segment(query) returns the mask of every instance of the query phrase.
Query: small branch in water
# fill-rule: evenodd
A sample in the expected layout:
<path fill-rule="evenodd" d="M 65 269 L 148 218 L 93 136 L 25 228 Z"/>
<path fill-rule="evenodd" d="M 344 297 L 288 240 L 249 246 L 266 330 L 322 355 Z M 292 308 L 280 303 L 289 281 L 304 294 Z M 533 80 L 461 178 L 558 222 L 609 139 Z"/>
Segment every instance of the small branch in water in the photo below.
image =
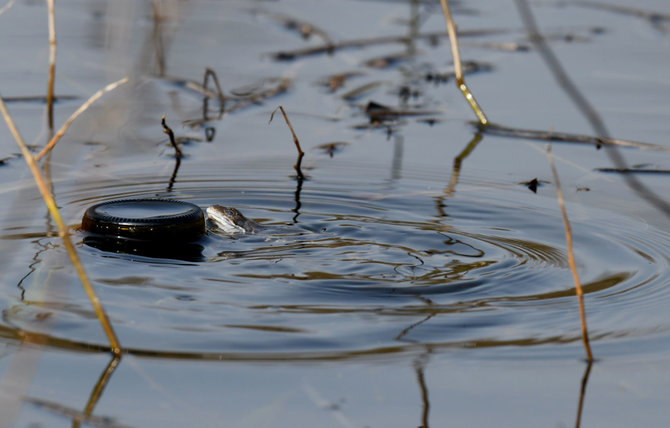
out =
<path fill-rule="evenodd" d="M 560 208 L 564 226 L 566 238 L 566 245 L 568 253 L 568 261 L 575 285 L 576 293 L 578 299 L 582 333 L 582 338 L 587 356 L 587 360 L 590 364 L 594 359 L 590 348 L 583 297 L 583 292 L 577 271 L 575 261 L 573 249 L 571 228 L 569 223 L 561 189 L 558 173 L 555 166 L 550 143 L 547 146 L 547 154 L 555 183 L 558 203 Z"/>
<path fill-rule="evenodd" d="M 348 48 L 357 48 L 382 44 L 405 44 L 411 41 L 411 37 L 404 36 L 385 36 L 373 38 L 347 40 L 336 43 L 331 43 L 305 48 L 287 51 L 281 51 L 270 54 L 272 58 L 278 61 L 291 61 L 303 57 L 321 54 L 331 54 L 336 51 Z M 511 30 L 499 29 L 477 29 L 473 30 L 467 30 L 458 32 L 462 36 L 478 36 L 502 34 Z M 446 36 L 443 31 L 438 32 L 433 32 L 417 34 L 414 39 L 427 39 L 433 41 L 437 40 Z"/>
<path fill-rule="evenodd" d="M 571 4 L 606 10 L 626 15 L 638 17 L 647 20 L 661 32 L 666 34 L 666 30 L 662 23 L 664 21 L 670 21 L 670 14 L 665 14 L 658 12 L 645 10 L 623 6 L 613 5 L 602 2 L 594 1 L 576 1 Z"/>
<path fill-rule="evenodd" d="M 450 40 L 457 86 L 461 91 L 477 117 L 481 125 L 485 126 L 489 123 L 484 113 L 481 109 L 464 81 L 462 70 L 459 50 L 457 36 L 456 27 L 452 19 L 449 9 L 448 0 L 440 0 L 443 11 Z"/>
<path fill-rule="evenodd" d="M 490 122 L 485 126 L 473 121 L 472 123 L 475 124 L 480 132 L 494 135 L 537 140 L 575 143 L 580 144 L 627 147 L 632 148 L 661 151 L 670 151 L 670 148 L 658 145 L 647 143 L 616 139 L 605 137 L 597 137 L 579 134 L 539 130 L 533 130 L 508 127 Z"/>
<path fill-rule="evenodd" d="M 332 40 L 325 31 L 306 21 L 291 17 L 292 16 L 276 13 L 267 13 L 260 10 L 253 10 L 253 14 L 260 14 L 265 15 L 270 19 L 285 27 L 286 29 L 298 32 L 304 39 L 308 39 L 313 35 L 315 35 L 322 39 L 322 41 L 328 44 L 333 44 Z"/>
<path fill-rule="evenodd" d="M 268 123 L 272 122 L 274 115 L 277 110 L 281 111 L 290 130 L 292 134 L 293 140 L 296 146 L 298 153 L 298 157 L 296 163 L 294 167 L 297 173 L 299 179 L 304 179 L 304 176 L 301 170 L 301 163 L 305 153 L 302 150 L 297 136 L 289 120 L 285 111 L 281 105 L 272 112 Z"/>
<path fill-rule="evenodd" d="M 86 110 L 97 100 L 106 93 L 126 83 L 130 79 L 126 77 L 110 84 L 100 90 L 93 95 L 72 114 L 44 148 L 35 156 L 35 160 L 39 160 L 50 151 L 65 133 L 72 122 L 82 113 Z"/>
<path fill-rule="evenodd" d="M 161 119 L 161 124 L 163 128 L 163 132 L 167 134 L 169 138 L 171 144 L 175 150 L 177 158 L 180 159 L 183 155 L 182 151 L 181 150 L 176 143 L 174 134 L 172 130 L 166 123 L 165 119 L 167 118 L 164 114 Z"/>

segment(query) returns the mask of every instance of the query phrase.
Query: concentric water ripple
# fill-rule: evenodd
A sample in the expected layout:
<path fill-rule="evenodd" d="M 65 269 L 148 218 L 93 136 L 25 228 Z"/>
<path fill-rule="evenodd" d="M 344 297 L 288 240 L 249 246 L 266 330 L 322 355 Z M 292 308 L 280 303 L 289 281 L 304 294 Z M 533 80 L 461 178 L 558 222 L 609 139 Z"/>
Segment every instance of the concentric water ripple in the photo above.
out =
<path fill-rule="evenodd" d="M 567 268 L 563 226 L 554 200 L 530 194 L 522 188 L 484 190 L 464 183 L 461 191 L 449 196 L 418 179 L 393 183 L 349 183 L 337 178 L 310 178 L 297 193 L 295 179 L 246 181 L 218 180 L 196 175 L 183 177 L 177 192 L 166 194 L 205 206 L 219 202 L 234 206 L 266 227 L 259 234 L 230 237 L 212 231 L 203 243 L 202 259 L 198 262 L 147 258 L 106 252 L 80 245 L 80 252 L 124 345 L 131 349 L 178 355 L 221 355 L 244 358 L 306 357 L 325 358 L 360 354 L 395 352 L 418 346 L 477 347 L 579 343 L 579 326 L 571 274 Z M 576 256 L 586 294 L 590 325 L 595 339 L 646 337 L 669 326 L 662 316 L 668 301 L 668 235 L 626 218 L 581 207 L 572 219 Z M 83 293 L 71 286 L 68 294 L 57 292 L 43 308 L 25 306 L 6 311 L 3 325 L 100 344 L 96 320 Z M 70 209 L 119 197 L 166 196 L 163 182 L 142 179 L 109 188 L 104 181 L 60 194 L 70 200 Z M 63 250 L 57 247 L 42 254 L 49 263 L 63 263 Z M 45 312 L 53 325 L 50 331 L 41 322 Z M 26 288 L 26 300 L 31 300 L 31 287 Z"/>

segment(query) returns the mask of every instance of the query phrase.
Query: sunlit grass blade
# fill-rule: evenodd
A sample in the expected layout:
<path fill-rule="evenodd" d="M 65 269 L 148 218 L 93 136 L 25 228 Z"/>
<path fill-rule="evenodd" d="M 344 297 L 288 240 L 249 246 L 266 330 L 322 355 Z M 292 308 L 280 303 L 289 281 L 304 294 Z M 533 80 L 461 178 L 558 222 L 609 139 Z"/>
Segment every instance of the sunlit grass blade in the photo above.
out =
<path fill-rule="evenodd" d="M 72 264 L 74 267 L 88 297 L 92 304 L 95 312 L 109 341 L 111 351 L 115 355 L 121 355 L 121 348 L 110 322 L 98 297 L 94 289 L 87 276 L 70 237 L 69 229 L 62 219 L 54 199 L 48 188 L 39 168 L 36 159 L 30 152 L 27 146 L 18 131 L 0 95 L 0 112 L 3 116 L 33 176 L 37 186 L 51 216 L 56 224 L 58 231 Z"/>
<path fill-rule="evenodd" d="M 451 16 L 448 4 L 448 0 L 440 0 L 444 15 L 451 45 L 456 81 L 457 85 L 470 105 L 481 125 L 487 125 L 489 122 L 483 111 L 479 106 L 464 80 L 463 75 L 458 44 L 456 28 Z"/>
<path fill-rule="evenodd" d="M 583 295 L 583 291 L 579 277 L 577 272 L 573 249 L 571 228 L 568 219 L 558 174 L 551 151 L 551 145 L 547 144 L 547 154 L 552 172 L 557 194 L 557 198 L 560 209 L 565 231 L 566 239 L 566 245 L 568 253 L 568 263 L 572 274 L 579 305 L 579 309 L 581 324 L 582 338 L 587 356 L 587 361 L 592 362 L 593 358 L 589 342 L 588 332 L 585 311 Z"/>
<path fill-rule="evenodd" d="M 106 86 L 95 93 L 72 114 L 65 122 L 55 135 L 51 139 L 47 145 L 34 157 L 38 161 L 52 149 L 65 133 L 72 122 L 82 113 L 86 110 L 97 100 L 103 95 L 108 92 L 127 82 L 129 80 L 128 76 L 121 79 Z"/>
<path fill-rule="evenodd" d="M 582 94 L 577 86 L 571 79 L 559 60 L 550 48 L 544 37 L 540 33 L 530 7 L 526 0 L 516 0 L 517 7 L 529 38 L 553 75 L 556 81 L 588 121 L 599 139 L 609 139 L 609 134 L 602 119 L 595 108 L 591 106 L 586 97 Z M 632 175 L 623 176 L 627 185 L 646 201 L 670 218 L 670 203 L 659 196 L 647 186 Z M 624 157 L 614 146 L 606 146 L 606 153 L 617 168 L 622 169 L 627 167 Z M 596 147 L 600 147 L 602 140 L 596 140 Z"/>
<path fill-rule="evenodd" d="M 10 0 L 1 8 L 0 9 L 0 15 L 4 14 L 4 13 L 14 5 L 15 1 L 16 0 Z"/>

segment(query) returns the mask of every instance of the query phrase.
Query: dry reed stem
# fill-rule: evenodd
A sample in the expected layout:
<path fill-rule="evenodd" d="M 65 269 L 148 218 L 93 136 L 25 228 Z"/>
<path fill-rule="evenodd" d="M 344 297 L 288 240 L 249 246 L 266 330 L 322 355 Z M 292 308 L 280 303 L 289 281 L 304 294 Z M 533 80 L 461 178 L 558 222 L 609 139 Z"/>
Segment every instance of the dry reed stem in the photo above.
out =
<path fill-rule="evenodd" d="M 110 322 L 98 297 L 84 270 L 83 266 L 72 243 L 67 225 L 63 221 L 54 199 L 46 184 L 44 179 L 40 171 L 36 160 L 29 150 L 19 133 L 0 95 L 0 110 L 12 134 L 15 139 L 32 174 L 43 199 L 58 229 L 59 235 L 63 242 L 69 257 L 73 265 L 106 335 L 110 345 L 111 352 L 115 355 L 120 356 L 122 352 L 121 348 Z"/>
<path fill-rule="evenodd" d="M 457 38 L 456 27 L 449 12 L 448 0 L 440 0 L 445 18 L 447 29 L 449 35 L 457 85 L 470 105 L 481 125 L 486 126 L 489 122 L 484 113 L 479 106 L 471 92 L 464 81 Z"/>
<path fill-rule="evenodd" d="M 51 150 L 65 133 L 72 122 L 82 113 L 86 110 L 98 99 L 107 92 L 108 92 L 127 82 L 130 78 L 126 77 L 110 84 L 98 91 L 93 95 L 72 114 L 44 148 L 34 157 L 38 161 Z"/>
<path fill-rule="evenodd" d="M 46 101 L 47 107 L 47 113 L 48 127 L 51 134 L 53 131 L 53 106 L 54 94 L 55 72 L 56 50 L 55 21 L 54 0 L 46 0 L 48 11 L 48 26 L 49 48 L 49 75 Z"/>
<path fill-rule="evenodd" d="M 9 0 L 6 5 L 1 8 L 0 9 L 0 15 L 1 15 L 7 11 L 8 9 L 12 7 L 15 2 L 15 0 Z"/>
<path fill-rule="evenodd" d="M 298 153 L 298 158 L 295 166 L 294 167 L 296 171 L 299 178 L 303 180 L 304 176 L 301 170 L 301 163 L 305 153 L 302 150 L 297 136 L 291 124 L 283 107 L 280 105 L 272 112 L 269 120 L 269 124 L 272 121 L 275 113 L 278 109 L 281 111 L 290 130 Z"/>
<path fill-rule="evenodd" d="M 610 137 L 605 126 L 597 111 L 590 105 L 586 97 L 582 95 L 578 88 L 572 81 L 547 43 L 540 33 L 529 5 L 525 0 L 516 0 L 516 4 L 530 40 L 549 68 L 555 79 L 588 121 L 599 139 L 606 139 Z M 670 203 L 660 197 L 635 177 L 630 175 L 624 175 L 623 177 L 627 185 L 636 192 L 646 201 L 670 218 Z M 626 168 L 626 162 L 615 146 L 606 146 L 606 153 L 618 169 Z M 596 147 L 600 147 L 602 140 L 596 140 Z"/>
<path fill-rule="evenodd" d="M 583 297 L 583 292 L 576 267 L 573 249 L 571 228 L 568 219 L 563 197 L 559 178 L 551 150 L 551 145 L 547 144 L 547 154 L 556 187 L 558 204 L 560 208 L 566 236 L 566 245 L 568 253 L 568 263 L 572 274 L 578 300 L 581 324 L 582 338 L 587 356 L 587 362 L 593 362 L 593 356 L 590 348 Z"/>

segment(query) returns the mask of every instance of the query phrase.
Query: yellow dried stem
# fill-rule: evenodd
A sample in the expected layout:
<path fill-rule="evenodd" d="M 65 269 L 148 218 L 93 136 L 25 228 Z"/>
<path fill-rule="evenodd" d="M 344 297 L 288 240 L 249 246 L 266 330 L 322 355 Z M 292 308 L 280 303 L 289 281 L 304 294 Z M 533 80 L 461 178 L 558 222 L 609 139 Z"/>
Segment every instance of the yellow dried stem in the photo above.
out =
<path fill-rule="evenodd" d="M 9 0 L 6 5 L 1 8 L 0 9 L 0 15 L 1 15 L 11 8 L 15 2 L 15 0 Z"/>
<path fill-rule="evenodd" d="M 551 145 L 547 144 L 547 154 L 552 172 L 557 192 L 557 198 L 561 213 L 566 236 L 566 245 L 568 253 L 568 263 L 572 274 L 578 300 L 581 324 L 582 338 L 587 356 L 587 361 L 592 362 L 593 356 L 590 347 L 586 319 L 583 295 L 583 292 L 577 271 L 575 261 L 572 240 L 571 228 L 568 219 L 563 197 L 558 174 L 551 151 Z"/>
<path fill-rule="evenodd" d="M 65 133 L 72 122 L 82 113 L 86 110 L 97 100 L 103 95 L 108 92 L 127 82 L 129 78 L 126 77 L 110 84 L 105 87 L 94 94 L 71 115 L 43 149 L 34 158 L 38 161 L 51 150 Z"/>
<path fill-rule="evenodd" d="M 463 76 L 457 37 L 456 27 L 451 17 L 448 4 L 448 0 L 440 0 L 444 15 L 449 36 L 453 58 L 454 68 L 457 85 L 461 91 L 477 117 L 480 124 L 486 126 L 489 122 L 481 108 L 480 108 L 473 95 L 466 84 Z"/>
<path fill-rule="evenodd" d="M 4 118 L 21 151 L 24 158 L 34 178 L 43 199 L 58 229 L 59 233 L 69 257 L 86 292 L 97 316 L 108 339 L 112 353 L 119 356 L 123 353 L 106 313 L 89 280 L 79 259 L 74 246 L 71 241 L 69 231 L 67 226 L 62 219 L 54 199 L 47 186 L 34 157 L 30 152 L 18 131 L 0 95 L 0 112 Z"/>

